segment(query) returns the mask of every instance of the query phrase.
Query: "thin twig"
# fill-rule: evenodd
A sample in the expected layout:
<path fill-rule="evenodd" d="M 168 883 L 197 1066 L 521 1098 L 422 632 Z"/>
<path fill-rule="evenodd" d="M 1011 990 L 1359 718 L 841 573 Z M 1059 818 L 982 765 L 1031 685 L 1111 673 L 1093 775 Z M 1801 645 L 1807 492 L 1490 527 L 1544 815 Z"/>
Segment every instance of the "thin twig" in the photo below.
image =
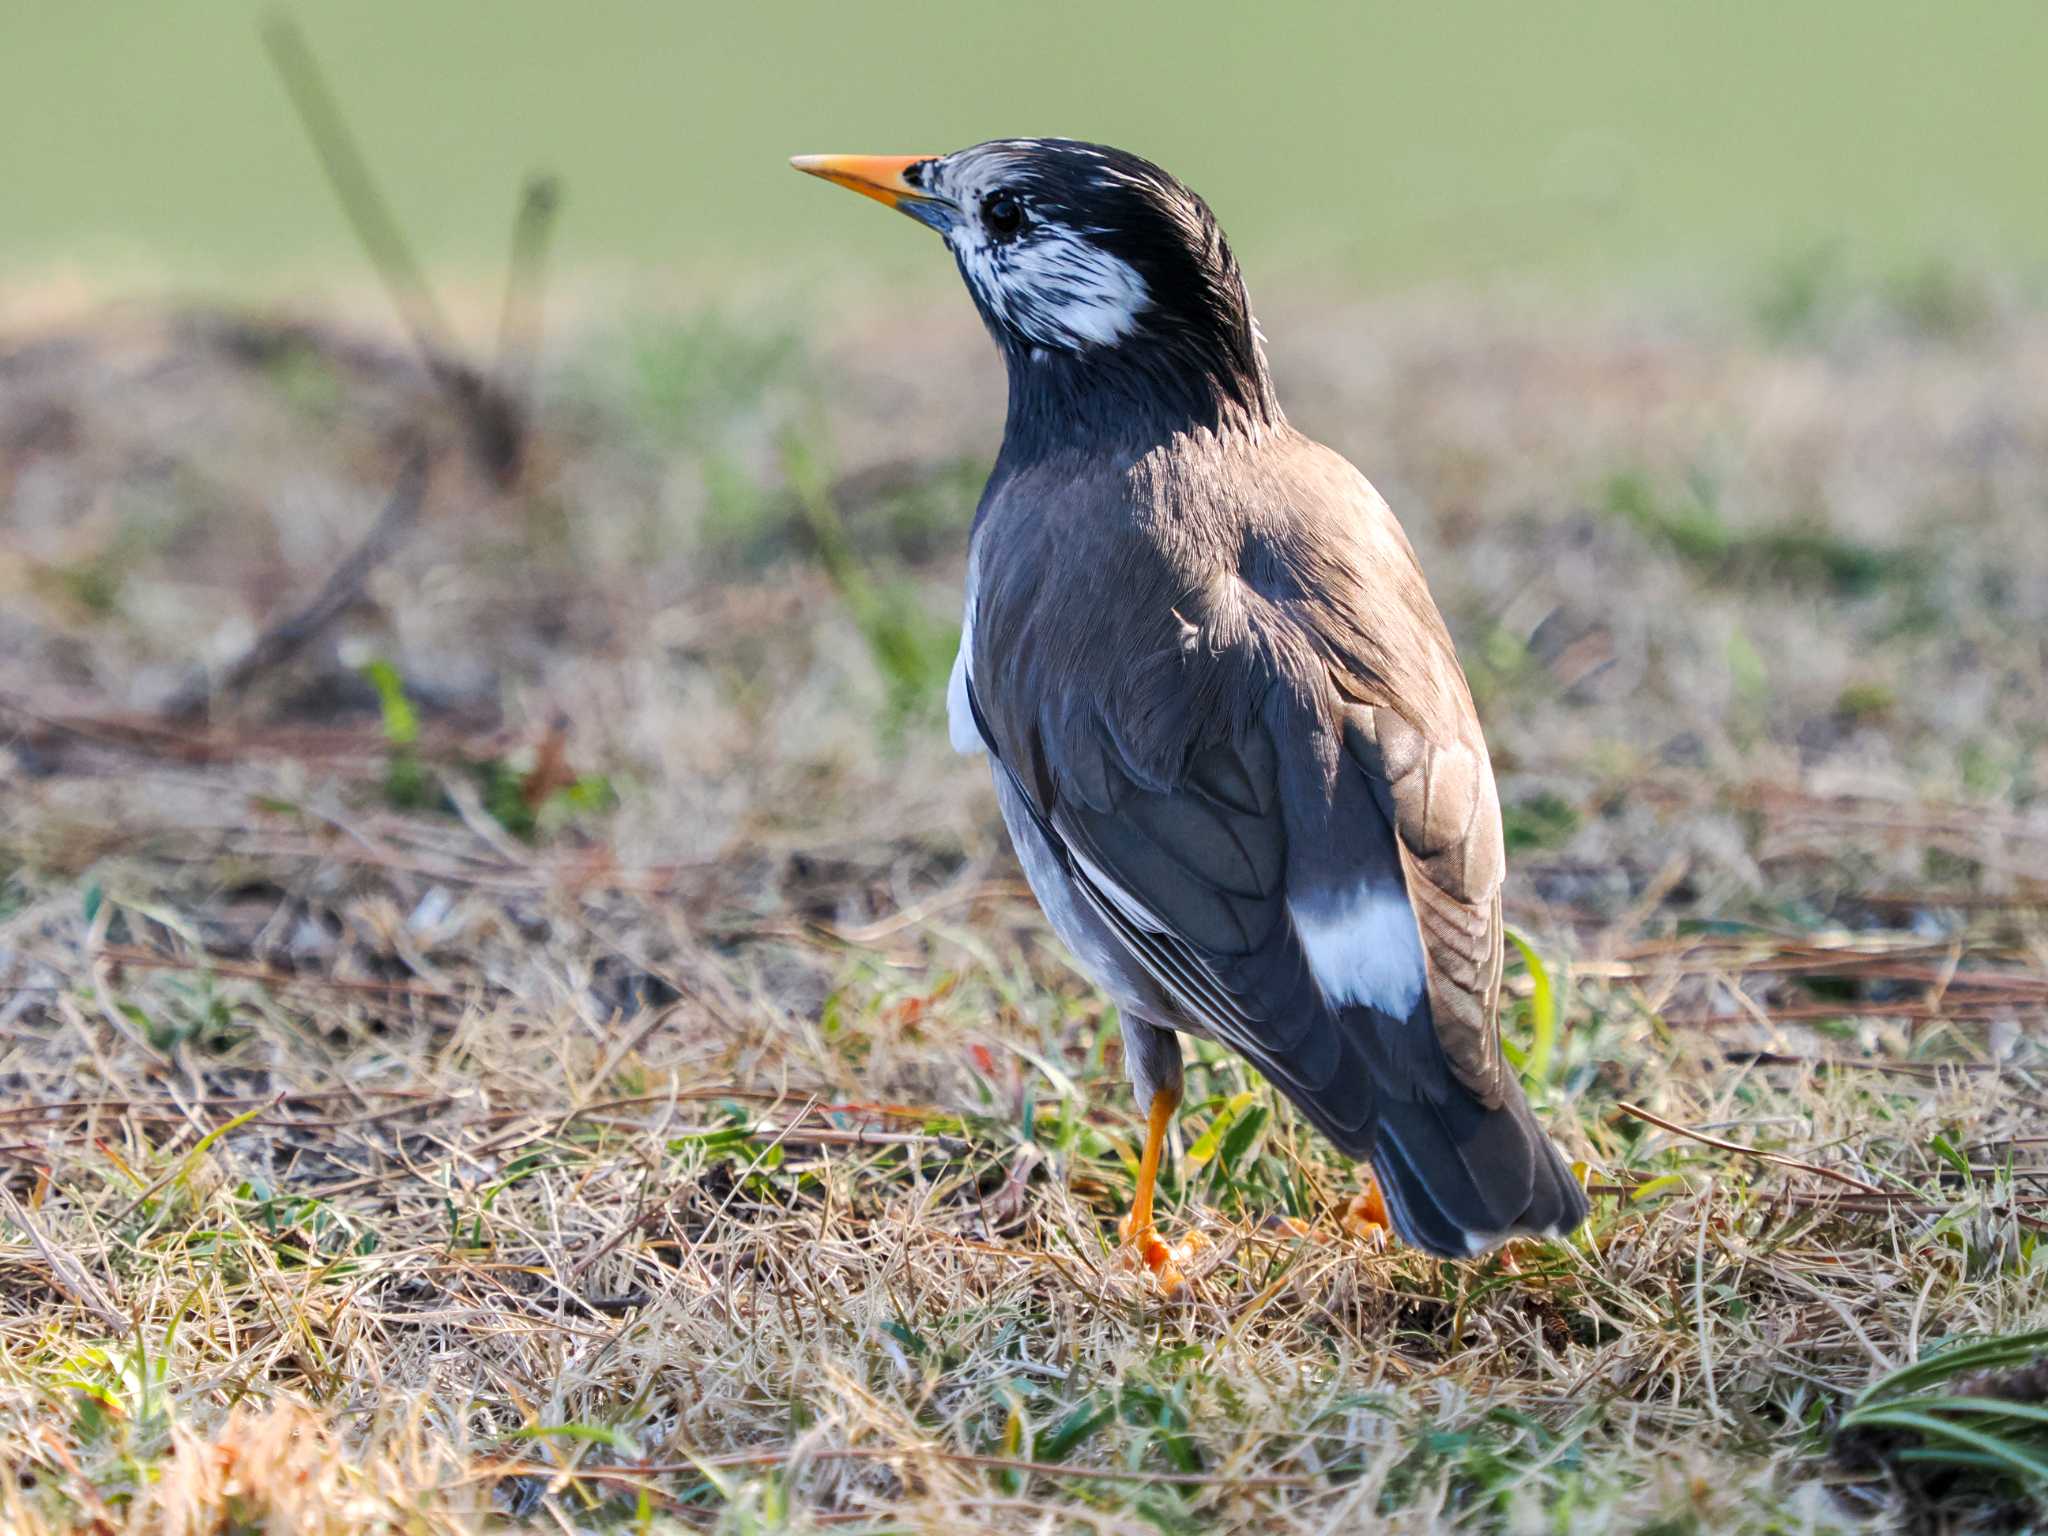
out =
<path fill-rule="evenodd" d="M 452 340 L 452 332 L 300 29 L 290 15 L 274 11 L 262 24 L 262 38 L 347 218 L 379 274 L 428 373 L 452 400 L 466 427 L 473 455 L 501 489 L 517 481 L 526 437 L 525 369 L 513 391 L 462 358 Z M 560 196 L 552 178 L 530 178 L 517 217 L 502 332 L 529 341 L 537 325 L 539 276 L 547 235 Z"/>
<path fill-rule="evenodd" d="M 204 953 L 190 957 L 171 956 L 124 946 L 109 946 L 99 952 L 102 958 L 116 966 L 203 973 L 229 979 L 248 980 L 272 988 L 297 987 L 451 1002 L 463 1002 L 468 994 L 418 981 L 403 979 L 349 978 L 287 972 L 234 961 Z"/>
<path fill-rule="evenodd" d="M 254 679 L 290 661 L 360 597 L 368 577 L 395 552 L 418 518 L 429 482 L 430 453 L 420 444 L 407 457 L 395 486 L 380 515 L 362 539 L 307 602 L 268 624 L 245 650 L 210 680 L 203 671 L 181 686 L 161 708 L 164 716 L 187 719 L 201 713 L 211 700 L 242 694 Z"/>
<path fill-rule="evenodd" d="M 532 377 L 539 345 L 545 257 L 562 196 L 558 178 L 536 174 L 527 180 L 514 223 L 505 292 L 500 318 L 496 364 L 497 395 L 509 414 L 504 424 L 513 430 L 502 444 L 483 445 L 487 460 L 494 451 L 507 461 L 507 475 L 516 474 L 523 445 L 522 425 L 531 404 Z"/>
<path fill-rule="evenodd" d="M 446 343 L 451 331 L 323 75 L 295 20 L 280 10 L 266 17 L 261 27 L 262 40 L 352 228 L 368 254 L 428 370 L 446 382 L 471 370 L 451 357 Z"/>
<path fill-rule="evenodd" d="M 1809 1173 L 1844 1184 L 1864 1194 L 1884 1196 L 1890 1192 L 1838 1170 L 1735 1143 L 1668 1120 L 1627 1102 L 1619 1102 L 1616 1107 L 1625 1114 L 1666 1131 L 1717 1149 Z"/>
<path fill-rule="evenodd" d="M 779 1451 L 728 1454 L 679 1461 L 563 1467 L 537 1462 L 508 1460 L 483 1464 L 466 1481 L 500 1479 L 521 1476 L 632 1480 L 650 1477 L 698 1474 L 707 1469 L 783 1466 L 793 1461 L 928 1459 L 959 1465 L 1071 1479 L 1169 1484 L 1173 1486 L 1245 1489 L 1299 1489 L 1319 1486 L 1322 1480 L 1305 1474 L 1256 1474 L 1188 1473 L 1085 1467 L 1017 1458 L 950 1451 L 927 1445 L 833 1447 L 809 1451 Z"/>

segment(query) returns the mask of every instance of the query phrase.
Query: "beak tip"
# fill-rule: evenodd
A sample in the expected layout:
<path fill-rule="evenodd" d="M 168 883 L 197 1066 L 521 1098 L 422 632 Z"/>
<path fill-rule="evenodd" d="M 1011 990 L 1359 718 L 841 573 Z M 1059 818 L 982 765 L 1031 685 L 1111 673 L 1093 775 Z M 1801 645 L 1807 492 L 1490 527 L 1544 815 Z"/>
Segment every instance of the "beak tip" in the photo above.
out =
<path fill-rule="evenodd" d="M 901 209 L 906 202 L 929 201 L 930 195 L 904 177 L 909 167 L 935 157 L 929 156 L 896 156 L 805 154 L 789 157 L 792 167 L 862 194 L 888 206 Z"/>

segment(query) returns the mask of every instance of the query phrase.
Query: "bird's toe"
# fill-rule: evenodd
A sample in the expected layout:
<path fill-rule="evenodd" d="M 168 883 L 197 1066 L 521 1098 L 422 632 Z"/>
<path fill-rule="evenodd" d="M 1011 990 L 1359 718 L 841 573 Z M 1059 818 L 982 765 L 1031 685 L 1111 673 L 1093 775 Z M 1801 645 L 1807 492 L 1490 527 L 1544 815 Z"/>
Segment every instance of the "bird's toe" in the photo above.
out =
<path fill-rule="evenodd" d="M 1392 1228 L 1382 1193 L 1376 1180 L 1369 1178 L 1364 1191 L 1350 1200 L 1339 1218 L 1339 1227 L 1348 1234 L 1383 1244 L 1390 1239 Z"/>
<path fill-rule="evenodd" d="M 1188 1232 L 1178 1242 L 1168 1243 L 1150 1223 L 1139 1229 L 1127 1215 L 1120 1223 L 1120 1232 L 1130 1261 L 1148 1271 L 1161 1294 L 1172 1297 L 1183 1288 L 1186 1282 L 1183 1266 L 1209 1245 L 1207 1240 L 1200 1232 Z"/>

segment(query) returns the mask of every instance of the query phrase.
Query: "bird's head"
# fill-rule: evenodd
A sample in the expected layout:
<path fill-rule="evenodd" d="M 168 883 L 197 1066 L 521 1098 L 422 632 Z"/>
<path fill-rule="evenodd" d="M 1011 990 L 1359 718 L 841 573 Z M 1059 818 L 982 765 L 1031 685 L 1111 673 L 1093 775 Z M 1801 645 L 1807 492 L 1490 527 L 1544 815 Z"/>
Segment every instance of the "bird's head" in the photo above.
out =
<path fill-rule="evenodd" d="M 941 156 L 799 156 L 793 165 L 887 204 L 933 228 L 948 242 L 976 305 L 1011 367 L 1013 418 L 1037 396 L 1048 411 L 1084 407 L 1092 396 L 1213 427 L 1237 418 L 1255 423 L 1279 419 L 1240 270 L 1207 204 L 1172 176 L 1143 158 L 1104 146 L 1063 139 L 996 140 Z"/>

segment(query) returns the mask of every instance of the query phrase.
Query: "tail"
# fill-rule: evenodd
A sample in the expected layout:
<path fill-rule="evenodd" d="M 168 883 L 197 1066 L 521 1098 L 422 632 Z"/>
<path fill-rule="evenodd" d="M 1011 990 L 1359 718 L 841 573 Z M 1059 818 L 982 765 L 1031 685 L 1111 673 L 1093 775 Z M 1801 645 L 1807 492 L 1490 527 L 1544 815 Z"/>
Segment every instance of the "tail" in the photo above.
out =
<path fill-rule="evenodd" d="M 1517 1090 L 1510 1086 L 1508 1101 L 1493 1110 L 1462 1094 L 1454 1094 L 1448 1103 L 1383 1098 L 1371 1162 L 1397 1233 L 1405 1242 L 1444 1258 L 1470 1258 L 1516 1235 L 1567 1236 L 1588 1214 L 1587 1196 Z"/>

